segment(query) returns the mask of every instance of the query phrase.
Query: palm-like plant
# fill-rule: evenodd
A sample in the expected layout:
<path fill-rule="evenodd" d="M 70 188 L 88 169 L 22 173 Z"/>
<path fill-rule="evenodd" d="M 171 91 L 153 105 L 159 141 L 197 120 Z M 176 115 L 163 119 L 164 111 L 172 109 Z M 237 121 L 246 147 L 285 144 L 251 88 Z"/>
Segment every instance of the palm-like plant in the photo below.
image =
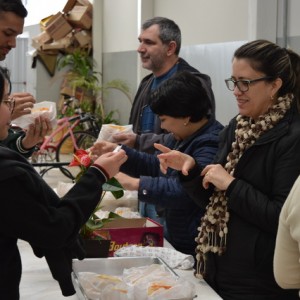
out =
<path fill-rule="evenodd" d="M 66 78 L 71 85 L 74 89 L 78 88 L 83 88 L 87 90 L 93 91 L 94 95 L 95 93 L 100 90 L 99 80 L 98 76 L 101 75 L 99 72 L 92 71 L 95 65 L 95 62 L 92 56 L 90 56 L 88 52 L 82 49 L 77 49 L 73 51 L 75 52 L 60 57 L 57 62 L 58 71 L 68 66 L 70 69 L 66 74 Z"/>

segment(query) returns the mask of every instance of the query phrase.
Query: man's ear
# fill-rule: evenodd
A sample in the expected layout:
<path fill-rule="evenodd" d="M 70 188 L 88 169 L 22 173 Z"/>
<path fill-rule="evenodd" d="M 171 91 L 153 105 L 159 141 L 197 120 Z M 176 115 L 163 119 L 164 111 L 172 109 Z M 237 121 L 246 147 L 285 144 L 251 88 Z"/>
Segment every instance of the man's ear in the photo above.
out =
<path fill-rule="evenodd" d="M 168 46 L 167 55 L 170 56 L 174 54 L 176 50 L 177 46 L 177 45 L 175 41 L 171 41 Z"/>

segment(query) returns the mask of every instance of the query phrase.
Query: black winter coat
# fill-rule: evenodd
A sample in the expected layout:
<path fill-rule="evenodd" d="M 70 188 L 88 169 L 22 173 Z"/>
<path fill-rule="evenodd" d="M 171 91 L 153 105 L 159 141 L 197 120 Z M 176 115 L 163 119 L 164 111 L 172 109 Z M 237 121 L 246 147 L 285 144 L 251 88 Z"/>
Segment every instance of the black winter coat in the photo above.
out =
<path fill-rule="evenodd" d="M 19 286 L 21 275 L 21 260 L 16 240 L 21 239 L 29 242 L 38 257 L 45 257 L 54 278 L 59 282 L 63 295 L 68 296 L 75 293 L 71 280 L 72 262 L 72 257 L 84 258 L 84 253 L 78 238 L 80 227 L 84 224 L 99 201 L 102 190 L 102 185 L 105 181 L 103 174 L 96 168 L 91 167 L 81 179 L 61 200 L 28 162 L 27 160 L 17 153 L 5 147 L 0 147 L 0 186 L 1 194 L 0 229 L 0 299 L 19 300 Z"/>
<path fill-rule="evenodd" d="M 227 248 L 224 254 L 220 256 L 210 253 L 208 257 L 205 279 L 220 295 L 223 299 L 232 300 L 278 300 L 299 299 L 297 290 L 282 290 L 275 281 L 273 273 L 273 259 L 279 215 L 284 202 L 300 172 L 300 116 L 292 108 L 286 115 L 275 127 L 264 134 L 243 154 L 236 166 L 234 174 L 235 179 L 230 185 L 226 192 L 230 217 L 228 225 Z M 213 163 L 225 164 L 227 155 L 235 138 L 236 122 L 234 118 L 221 134 L 219 150 Z M 196 167 L 190 175 L 193 179 L 181 176 L 184 187 L 191 197 L 202 207 L 208 204 L 202 202 L 201 192 L 206 192 L 202 187 L 200 178 L 196 176 Z"/>

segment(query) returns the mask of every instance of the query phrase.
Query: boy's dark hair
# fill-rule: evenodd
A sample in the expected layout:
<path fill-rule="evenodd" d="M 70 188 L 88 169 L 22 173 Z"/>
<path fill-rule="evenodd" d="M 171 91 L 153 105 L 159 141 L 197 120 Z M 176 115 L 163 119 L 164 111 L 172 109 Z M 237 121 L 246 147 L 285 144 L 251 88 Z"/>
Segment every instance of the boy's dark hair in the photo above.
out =
<path fill-rule="evenodd" d="M 158 115 L 165 115 L 178 118 L 190 117 L 190 122 L 196 122 L 201 120 L 205 117 L 209 116 L 211 108 L 211 103 L 206 91 L 198 77 L 190 72 L 186 71 L 182 71 L 177 73 L 172 77 L 161 84 L 161 86 L 150 95 L 150 106 L 153 112 Z"/>
<path fill-rule="evenodd" d="M 26 9 L 21 0 L 0 0 L 0 14 L 4 12 L 12 12 L 19 16 L 19 17 L 24 18 L 26 17 L 28 13 Z"/>

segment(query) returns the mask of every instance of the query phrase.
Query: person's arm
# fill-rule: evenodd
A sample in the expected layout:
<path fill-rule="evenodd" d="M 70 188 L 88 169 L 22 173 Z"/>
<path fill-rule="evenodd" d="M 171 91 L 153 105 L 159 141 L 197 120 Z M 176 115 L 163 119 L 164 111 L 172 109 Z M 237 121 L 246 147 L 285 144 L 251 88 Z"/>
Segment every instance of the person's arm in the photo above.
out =
<path fill-rule="evenodd" d="M 166 144 L 166 142 L 170 137 L 171 134 L 169 133 L 165 134 L 163 133 L 159 134 L 151 133 L 144 133 L 146 134 L 136 135 L 135 145 L 134 143 L 134 148 L 139 151 L 150 153 L 154 153 L 155 152 L 154 143 L 162 144 L 162 145 Z"/>
<path fill-rule="evenodd" d="M 43 116 L 35 118 L 35 123 L 29 125 L 29 127 L 27 131 L 21 129 L 17 130 L 10 129 L 8 133 L 8 137 L 1 143 L 5 145 L 9 148 L 20 153 L 22 155 L 27 158 L 31 156 L 31 155 L 35 150 L 35 146 L 43 141 L 44 137 L 49 134 L 52 130 L 52 126 L 49 119 L 49 118 L 41 117 Z"/>
<path fill-rule="evenodd" d="M 266 155 L 262 148 L 253 146 L 252 151 L 251 159 L 248 163 L 247 167 L 241 168 L 236 168 L 234 175 L 236 178 L 229 186 L 226 192 L 228 199 L 228 208 L 233 211 L 240 217 L 261 229 L 264 232 L 268 232 L 275 236 L 277 232 L 279 215 L 286 198 L 299 174 L 300 170 L 300 157 L 298 154 L 300 150 L 299 130 L 295 127 L 294 132 L 286 135 L 276 145 L 276 154 Z M 248 177 L 249 175 L 255 184 L 250 183 Z M 261 178 L 261 180 L 255 178 L 255 174 Z"/>
<path fill-rule="evenodd" d="M 7 138 L 0 143 L 11 149 L 19 153 L 25 157 L 28 158 L 31 156 L 35 149 L 35 147 L 33 147 L 29 149 L 25 149 L 22 145 L 22 139 L 24 138 L 25 134 L 26 133 L 22 130 L 17 130 L 9 129 Z"/>
<path fill-rule="evenodd" d="M 98 158 L 95 162 L 96 166 L 90 167 L 89 169 L 66 195 L 61 200 L 56 194 L 45 182 L 35 170 L 26 162 L 22 162 L 19 164 L 12 162 L 6 164 L 7 168 L 1 168 L 0 187 L 3 193 L 7 197 L 2 197 L 3 203 L 0 213 L 0 223 L 8 235 L 23 239 L 38 247 L 45 248 L 59 248 L 63 247 L 74 240 L 77 236 L 80 228 L 87 220 L 101 198 L 102 188 L 102 184 L 117 173 L 121 164 L 127 159 L 124 150 L 117 153 L 108 153 Z M 97 165 L 101 165 L 100 169 Z"/>
<path fill-rule="evenodd" d="M 277 234 L 274 258 L 274 274 L 276 281 L 282 288 L 289 289 L 300 289 L 300 217 L 300 204 L 299 200 L 300 196 L 300 177 L 298 177 L 284 205 L 280 214 L 279 225 Z"/>

